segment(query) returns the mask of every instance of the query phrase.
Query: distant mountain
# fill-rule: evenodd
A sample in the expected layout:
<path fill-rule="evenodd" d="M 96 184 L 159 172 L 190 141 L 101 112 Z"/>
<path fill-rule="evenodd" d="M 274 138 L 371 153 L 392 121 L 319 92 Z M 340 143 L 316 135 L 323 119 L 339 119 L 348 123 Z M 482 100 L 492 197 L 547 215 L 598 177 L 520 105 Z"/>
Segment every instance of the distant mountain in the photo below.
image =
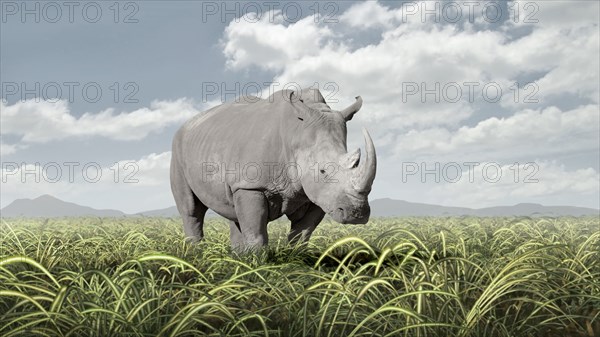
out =
<path fill-rule="evenodd" d="M 79 205 L 71 202 L 66 202 L 49 195 L 43 195 L 34 199 L 18 199 L 0 210 L 1 217 L 51 217 L 74 216 L 89 216 L 116 217 L 123 216 L 126 214 L 118 210 L 107 209 L 101 210 Z"/>
<path fill-rule="evenodd" d="M 172 217 L 179 216 L 179 213 L 176 207 L 177 206 L 172 206 L 166 208 L 141 212 L 136 214 L 137 215 L 149 217 Z"/>
<path fill-rule="evenodd" d="M 484 208 L 476 210 L 475 211 L 474 215 L 479 216 L 494 216 L 517 215 L 540 216 L 580 216 L 593 215 L 600 216 L 600 210 L 596 209 L 570 206 L 545 206 L 540 204 L 530 203 L 521 203 L 513 206 L 500 206 Z"/>
<path fill-rule="evenodd" d="M 486 217 L 491 216 L 578 216 L 595 215 L 600 216 L 600 210 L 589 208 L 569 206 L 544 206 L 539 204 L 527 203 L 522 203 L 511 206 L 500 206 L 476 209 L 460 207 L 451 207 L 427 204 L 407 202 L 407 201 L 386 198 L 382 199 L 377 199 L 370 202 L 372 216 L 458 216 L 465 215 Z"/>
<path fill-rule="evenodd" d="M 151 210 L 138 213 L 134 215 L 149 217 L 176 217 L 180 215 L 175 205 L 170 207 L 156 210 Z M 218 215 L 213 211 L 211 210 L 208 210 L 206 214 L 206 217 L 213 217 Z"/>
<path fill-rule="evenodd" d="M 407 201 L 385 198 L 383 199 L 377 199 L 370 202 L 372 216 L 385 216 L 389 217 L 394 216 L 444 216 L 463 215 L 470 214 L 473 210 L 469 208 L 455 207 L 449 207 L 430 204 L 407 202 Z"/>
<path fill-rule="evenodd" d="M 530 203 L 523 203 L 511 206 L 500 206 L 476 209 L 461 207 L 450 207 L 430 204 L 416 203 L 385 198 L 371 201 L 371 215 L 375 217 L 412 216 L 479 216 L 483 217 L 492 216 L 582 216 L 591 215 L 600 216 L 600 210 L 596 209 L 570 206 L 546 206 Z M 116 217 L 127 216 L 124 212 L 117 210 L 100 210 L 63 201 L 49 195 L 43 195 L 34 199 L 18 199 L 0 210 L 0 216 L 5 217 L 54 217 L 87 216 Z M 180 215 L 174 205 L 168 208 L 145 211 L 130 216 L 162 217 L 176 217 Z M 209 209 L 207 216 L 212 217 L 217 215 Z"/>

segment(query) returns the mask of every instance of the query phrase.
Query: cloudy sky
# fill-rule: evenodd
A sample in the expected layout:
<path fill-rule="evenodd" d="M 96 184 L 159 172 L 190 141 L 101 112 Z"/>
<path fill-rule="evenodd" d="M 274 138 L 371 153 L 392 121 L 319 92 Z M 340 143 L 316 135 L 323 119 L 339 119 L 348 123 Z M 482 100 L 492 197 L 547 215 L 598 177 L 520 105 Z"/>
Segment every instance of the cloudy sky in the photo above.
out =
<path fill-rule="evenodd" d="M 322 90 L 332 108 L 342 109 L 360 94 L 365 105 L 349 124 L 348 148 L 362 147 L 361 127 L 368 127 L 378 150 L 379 168 L 371 198 L 390 198 L 455 206 L 480 207 L 528 202 L 598 208 L 600 191 L 599 30 L 599 3 L 595 1 L 499 2 L 319 2 L 231 2 L 167 1 L 99 2 L 1 2 L 0 65 L 2 88 L 1 118 L 2 208 L 17 198 L 31 198 L 45 194 L 97 208 L 116 208 L 130 213 L 174 205 L 168 184 L 171 138 L 179 126 L 192 115 L 241 94 L 268 95 L 270 89 L 314 86 Z"/>

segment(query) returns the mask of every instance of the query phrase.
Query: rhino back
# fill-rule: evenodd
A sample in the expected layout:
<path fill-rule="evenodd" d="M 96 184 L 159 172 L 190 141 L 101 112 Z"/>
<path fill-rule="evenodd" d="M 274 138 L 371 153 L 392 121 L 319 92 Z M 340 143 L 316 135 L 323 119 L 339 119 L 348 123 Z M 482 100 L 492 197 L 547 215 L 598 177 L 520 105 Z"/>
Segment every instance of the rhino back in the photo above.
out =
<path fill-rule="evenodd" d="M 283 148 L 281 141 L 281 121 L 282 113 L 266 103 L 262 101 L 257 103 L 235 104 L 225 104 L 210 110 L 205 114 L 197 116 L 183 126 L 182 153 L 186 158 L 186 164 L 194 166 L 206 162 L 240 163 L 241 164 L 278 158 Z"/>
<path fill-rule="evenodd" d="M 287 135 L 295 131 L 289 122 L 291 105 L 287 102 L 263 100 L 253 103 L 226 103 L 197 116 L 185 123 L 178 135 L 179 145 L 173 147 L 178 150 L 177 156 L 189 185 L 201 201 L 219 213 L 226 213 L 231 210 L 233 203 L 232 194 L 238 189 L 271 190 L 276 172 L 271 165 L 275 163 L 288 163 L 293 161 L 293 155 L 285 144 Z M 218 173 L 207 172 L 218 167 Z"/>

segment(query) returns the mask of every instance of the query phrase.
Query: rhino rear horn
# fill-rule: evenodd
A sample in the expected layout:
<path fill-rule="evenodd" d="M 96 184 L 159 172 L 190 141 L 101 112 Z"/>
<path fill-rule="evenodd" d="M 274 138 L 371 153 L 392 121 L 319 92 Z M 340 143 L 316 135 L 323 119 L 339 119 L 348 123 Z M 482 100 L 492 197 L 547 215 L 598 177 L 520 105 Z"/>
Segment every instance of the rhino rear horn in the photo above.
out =
<path fill-rule="evenodd" d="M 356 167 L 360 161 L 361 153 L 360 148 L 357 148 L 354 152 L 343 155 L 339 163 L 341 166 L 347 169 L 352 169 Z"/>
<path fill-rule="evenodd" d="M 354 189 L 360 192 L 370 192 L 376 173 L 377 161 L 375 149 L 373 142 L 367 130 L 364 128 L 362 129 L 365 142 L 366 154 L 364 160 L 361 159 L 358 165 L 354 170 L 355 170 L 352 181 Z"/>
<path fill-rule="evenodd" d="M 357 96 L 355 102 L 351 105 L 345 109 L 341 111 L 340 112 L 346 121 L 348 121 L 352 119 L 354 114 L 361 108 L 363 101 L 361 97 Z"/>

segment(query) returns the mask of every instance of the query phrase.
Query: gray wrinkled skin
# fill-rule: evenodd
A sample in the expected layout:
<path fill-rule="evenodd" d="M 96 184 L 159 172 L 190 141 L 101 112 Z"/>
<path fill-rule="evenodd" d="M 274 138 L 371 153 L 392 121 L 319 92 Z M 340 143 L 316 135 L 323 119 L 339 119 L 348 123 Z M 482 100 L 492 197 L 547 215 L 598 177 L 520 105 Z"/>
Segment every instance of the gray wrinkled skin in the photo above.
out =
<path fill-rule="evenodd" d="M 306 89 L 299 92 L 288 90 L 276 92 L 267 99 L 248 97 L 215 107 L 188 120 L 176 134 L 173 141 L 171 168 L 171 187 L 178 210 L 183 219 L 184 230 L 187 240 L 196 241 L 203 238 L 203 224 L 205 213 L 209 209 L 230 220 L 230 235 L 232 248 L 239 251 L 258 248 L 267 244 L 267 223 L 285 214 L 291 222 L 290 243 L 307 241 L 327 212 L 336 222 L 362 224 L 368 221 L 370 213 L 368 197 L 376 170 L 376 158 L 374 146 L 367 131 L 363 129 L 367 154 L 361 158 L 360 148 L 348 154 L 346 147 L 346 124 L 361 107 L 362 99 L 358 96 L 356 102 L 342 111 L 331 110 L 318 90 Z"/>

